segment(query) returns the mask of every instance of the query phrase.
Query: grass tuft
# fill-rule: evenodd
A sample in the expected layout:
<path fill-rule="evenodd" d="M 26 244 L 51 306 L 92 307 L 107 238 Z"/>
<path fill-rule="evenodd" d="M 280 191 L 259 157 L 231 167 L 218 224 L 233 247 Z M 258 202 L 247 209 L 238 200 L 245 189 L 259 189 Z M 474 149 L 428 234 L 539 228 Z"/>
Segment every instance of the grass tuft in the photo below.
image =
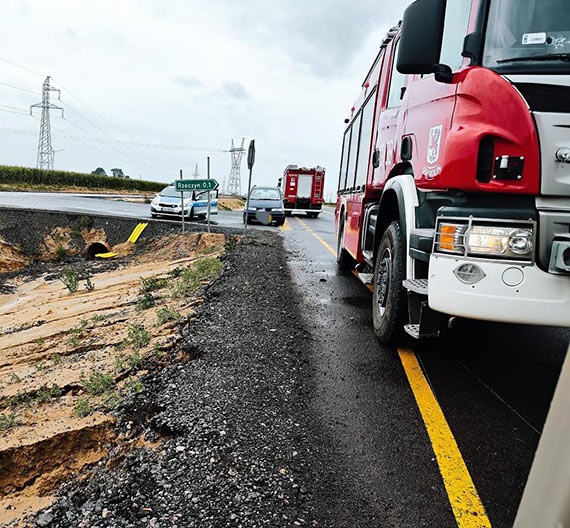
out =
<path fill-rule="evenodd" d="M 156 311 L 157 319 L 157 325 L 160 326 L 170 321 L 180 321 L 182 317 L 181 314 L 174 309 L 167 306 L 160 308 Z"/>
<path fill-rule="evenodd" d="M 0 431 L 4 431 L 16 426 L 18 422 L 16 414 L 12 412 L 8 413 L 0 413 Z"/>
<path fill-rule="evenodd" d="M 90 394 L 97 395 L 102 394 L 112 389 L 115 385 L 115 381 L 113 377 L 108 374 L 100 372 L 94 372 L 88 380 L 83 380 L 82 385 L 85 391 Z"/>
<path fill-rule="evenodd" d="M 93 411 L 89 400 L 85 398 L 79 398 L 74 410 L 76 416 L 80 417 L 84 417 L 92 413 Z"/>
<path fill-rule="evenodd" d="M 60 279 L 67 288 L 71 294 L 77 292 L 79 281 L 79 276 L 77 272 L 71 267 L 66 267 L 63 271 L 62 277 Z"/>
<path fill-rule="evenodd" d="M 128 331 L 128 335 L 127 339 L 134 349 L 135 350 L 139 350 L 145 347 L 149 344 L 150 340 L 150 336 L 146 330 L 141 326 L 131 325 Z"/>

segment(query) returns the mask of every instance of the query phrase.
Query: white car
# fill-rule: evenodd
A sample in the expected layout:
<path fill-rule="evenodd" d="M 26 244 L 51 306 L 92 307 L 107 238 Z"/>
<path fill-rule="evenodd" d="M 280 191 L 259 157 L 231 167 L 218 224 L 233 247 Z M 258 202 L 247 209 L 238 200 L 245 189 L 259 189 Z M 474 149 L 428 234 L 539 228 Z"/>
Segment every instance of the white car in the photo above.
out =
<path fill-rule="evenodd" d="M 182 205 L 181 192 L 175 190 L 175 186 L 166 186 L 151 202 L 151 215 L 154 219 L 158 216 L 167 216 L 180 218 L 182 215 Z M 204 191 L 200 192 L 196 191 L 188 191 L 184 193 L 184 214 L 186 219 L 201 218 L 206 218 L 208 209 L 208 192 Z M 210 214 L 217 214 L 218 200 L 218 191 L 211 191 L 211 201 Z"/>

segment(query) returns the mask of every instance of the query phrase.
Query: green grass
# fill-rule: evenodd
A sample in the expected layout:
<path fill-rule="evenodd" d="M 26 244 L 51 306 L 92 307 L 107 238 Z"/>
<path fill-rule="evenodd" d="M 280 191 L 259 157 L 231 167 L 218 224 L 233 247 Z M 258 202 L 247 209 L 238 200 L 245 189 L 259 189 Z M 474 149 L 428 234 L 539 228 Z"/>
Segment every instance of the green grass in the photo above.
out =
<path fill-rule="evenodd" d="M 129 328 L 127 337 L 128 341 L 132 346 L 135 351 L 139 350 L 145 347 L 149 344 L 150 340 L 150 336 L 146 330 L 141 326 L 131 325 Z"/>
<path fill-rule="evenodd" d="M 0 413 L 0 431 L 7 430 L 17 425 L 18 421 L 15 413 L 11 412 L 12 413 Z"/>
<path fill-rule="evenodd" d="M 122 355 L 118 356 L 115 360 L 115 369 L 119 372 L 130 370 L 130 369 L 137 370 L 142 363 L 144 359 L 138 350 L 135 350 L 132 354 L 128 355 Z"/>
<path fill-rule="evenodd" d="M 174 309 L 167 306 L 160 308 L 156 311 L 157 319 L 157 325 L 160 326 L 170 321 L 178 321 L 182 318 L 181 314 Z"/>
<path fill-rule="evenodd" d="M 112 376 L 108 374 L 100 372 L 94 372 L 88 380 L 83 380 L 82 385 L 85 391 L 86 392 L 93 395 L 99 395 L 104 393 L 115 387 L 115 381 Z"/>
<path fill-rule="evenodd" d="M 77 403 L 74 410 L 76 416 L 80 417 L 84 417 L 92 413 L 93 411 L 89 400 L 85 398 L 80 398 Z"/>
<path fill-rule="evenodd" d="M 58 243 L 56 251 L 57 259 L 61 261 L 62 261 L 66 260 L 67 256 L 67 253 L 64 247 L 59 243 Z"/>
<path fill-rule="evenodd" d="M 169 285 L 169 279 L 159 279 L 155 277 L 149 277 L 147 278 L 141 277 L 140 293 L 149 293 L 161 289 Z"/>
<path fill-rule="evenodd" d="M 71 294 L 77 291 L 79 283 L 79 276 L 77 272 L 71 267 L 66 267 L 63 271 L 62 275 L 60 279 L 67 288 Z"/>
<path fill-rule="evenodd" d="M 136 308 L 135 306 L 136 311 L 141 311 L 146 310 L 154 306 L 155 304 L 155 297 L 150 293 L 146 293 L 137 301 Z"/>
<path fill-rule="evenodd" d="M 172 295 L 176 298 L 181 298 L 199 289 L 203 281 L 215 279 L 220 274 L 223 268 L 223 264 L 217 257 L 207 257 L 197 261 L 191 266 L 183 270 L 178 280 L 174 285 L 172 289 Z"/>

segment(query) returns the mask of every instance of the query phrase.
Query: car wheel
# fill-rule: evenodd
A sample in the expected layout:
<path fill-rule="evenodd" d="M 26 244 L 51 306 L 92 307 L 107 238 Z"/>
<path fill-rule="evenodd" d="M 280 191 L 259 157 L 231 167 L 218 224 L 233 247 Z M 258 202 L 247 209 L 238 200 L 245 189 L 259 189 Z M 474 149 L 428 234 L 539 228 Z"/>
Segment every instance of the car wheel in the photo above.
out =
<path fill-rule="evenodd" d="M 292 216 L 292 212 L 290 211 L 285 211 L 285 216 L 290 217 Z"/>
<path fill-rule="evenodd" d="M 402 282 L 405 277 L 405 258 L 403 237 L 399 221 L 391 223 L 384 233 L 376 254 L 373 284 L 374 285 L 372 305 L 374 331 L 380 341 L 385 344 L 392 344 L 401 337 L 407 313 L 407 301 Z"/>
<path fill-rule="evenodd" d="M 151 217 L 153 218 L 157 218 L 158 215 L 154 213 L 151 213 Z"/>
<path fill-rule="evenodd" d="M 339 224 L 337 240 L 336 257 L 337 262 L 337 266 L 342 270 L 347 270 L 353 267 L 353 260 L 351 256 L 344 247 L 344 240 L 345 220 L 342 215 L 339 220 Z"/>

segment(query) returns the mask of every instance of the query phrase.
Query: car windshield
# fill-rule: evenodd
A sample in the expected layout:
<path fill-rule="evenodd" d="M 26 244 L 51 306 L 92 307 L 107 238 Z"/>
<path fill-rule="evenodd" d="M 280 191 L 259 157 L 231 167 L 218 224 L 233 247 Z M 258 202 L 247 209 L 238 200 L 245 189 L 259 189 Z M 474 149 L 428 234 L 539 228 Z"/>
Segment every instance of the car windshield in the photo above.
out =
<path fill-rule="evenodd" d="M 168 186 L 159 193 L 159 196 L 163 197 L 167 197 L 180 198 L 181 193 L 180 192 L 175 190 L 176 189 L 172 186 Z M 188 200 L 191 196 L 191 193 L 189 192 L 185 192 L 184 194 L 184 198 Z"/>
<path fill-rule="evenodd" d="M 525 72 L 538 70 L 542 71 L 549 70 L 557 71 L 570 69 L 570 9 L 567 0 L 493 0 L 490 10 L 485 42 L 483 65 L 501 71 Z"/>
<path fill-rule="evenodd" d="M 280 200 L 281 198 L 280 192 L 278 188 L 256 188 L 251 191 L 250 199 L 259 200 Z"/>

